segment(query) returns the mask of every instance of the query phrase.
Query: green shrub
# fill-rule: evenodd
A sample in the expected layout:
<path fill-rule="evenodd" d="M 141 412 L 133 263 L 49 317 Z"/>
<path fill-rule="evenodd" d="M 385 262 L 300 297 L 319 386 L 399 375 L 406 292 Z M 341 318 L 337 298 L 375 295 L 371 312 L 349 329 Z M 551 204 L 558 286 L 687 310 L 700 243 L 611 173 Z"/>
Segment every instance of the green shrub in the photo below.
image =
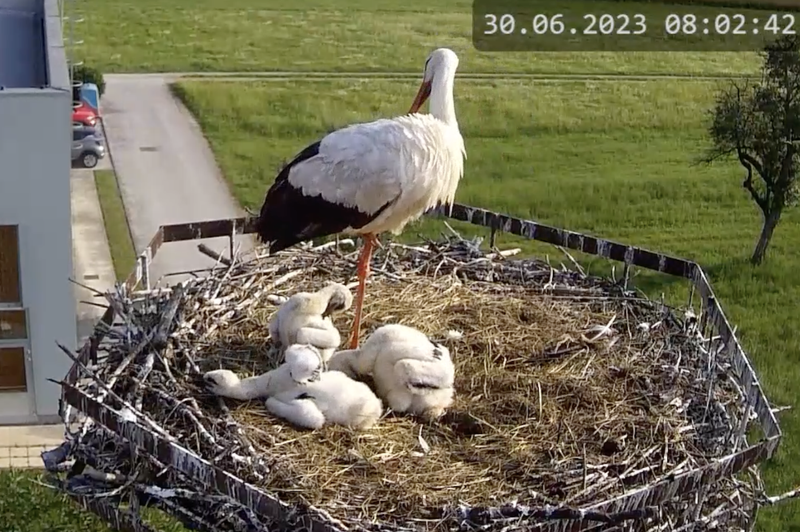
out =
<path fill-rule="evenodd" d="M 73 81 L 80 81 L 86 83 L 92 83 L 97 85 L 100 98 L 104 94 L 105 88 L 105 83 L 103 73 L 97 69 L 93 67 L 85 65 L 74 66 Z"/>

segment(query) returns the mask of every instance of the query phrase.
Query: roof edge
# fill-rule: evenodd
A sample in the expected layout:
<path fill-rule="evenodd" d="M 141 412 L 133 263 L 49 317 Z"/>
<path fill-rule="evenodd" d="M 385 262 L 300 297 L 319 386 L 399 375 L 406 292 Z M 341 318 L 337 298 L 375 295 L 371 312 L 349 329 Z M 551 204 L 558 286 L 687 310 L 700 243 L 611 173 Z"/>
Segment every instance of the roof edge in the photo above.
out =
<path fill-rule="evenodd" d="M 43 0 L 43 30 L 46 68 L 47 86 L 57 89 L 71 91 L 71 82 L 67 65 L 67 59 L 63 36 L 60 0 Z"/>
<path fill-rule="evenodd" d="M 36 87 L 14 87 L 12 88 L 3 88 L 0 92 L 0 99 L 6 96 L 23 95 L 27 96 L 30 95 L 38 95 L 45 96 L 60 95 L 70 92 L 57 87 L 44 87 L 40 88 Z"/>

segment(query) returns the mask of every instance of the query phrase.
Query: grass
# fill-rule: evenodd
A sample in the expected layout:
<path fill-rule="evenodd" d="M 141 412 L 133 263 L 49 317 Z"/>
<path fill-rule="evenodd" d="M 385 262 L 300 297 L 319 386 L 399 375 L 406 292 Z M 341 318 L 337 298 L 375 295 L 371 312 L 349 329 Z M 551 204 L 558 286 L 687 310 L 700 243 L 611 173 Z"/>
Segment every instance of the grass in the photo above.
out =
<path fill-rule="evenodd" d="M 800 340 L 793 334 L 800 305 L 800 278 L 793 274 L 800 263 L 800 251 L 794 243 L 800 236 L 800 211 L 789 212 L 778 229 L 766 265 L 754 269 L 746 262 L 760 228 L 759 214 L 741 187 L 742 172 L 734 163 L 711 166 L 694 165 L 705 144 L 704 121 L 718 83 L 705 81 L 563 82 L 499 81 L 457 82 L 457 110 L 469 157 L 457 200 L 695 259 L 709 272 L 727 314 L 737 327 L 773 402 L 800 406 L 795 386 L 800 380 Z M 374 81 L 181 82 L 173 89 L 197 117 L 238 200 L 247 207 L 258 208 L 278 166 L 331 127 L 392 114 L 407 107 L 417 83 Z M 771 491 L 788 489 L 800 479 L 800 418 L 790 413 L 781 418 L 785 434 L 779 456 L 764 468 Z M 799 506 L 790 504 L 761 512 L 759 530 L 774 532 L 800 531 Z M 655 294 L 686 298 L 683 285 L 651 277 L 639 283 Z M 537 253 L 544 248 L 503 236 L 500 245 L 516 244 Z M 438 221 L 419 223 L 414 229 L 427 234 L 442 230 Z"/>
<path fill-rule="evenodd" d="M 747 74 L 757 71 L 758 59 L 755 53 L 665 52 L 661 53 L 633 52 L 621 54 L 610 52 L 477 52 L 472 43 L 471 0 L 300 0 L 275 0 L 265 4 L 256 0 L 139 0 L 81 0 L 76 7 L 86 21 L 75 25 L 76 38 L 85 40 L 78 52 L 80 59 L 106 72 L 197 71 L 390 71 L 421 72 L 425 54 L 437 46 L 449 46 L 461 56 L 460 72 L 595 73 L 648 74 Z"/>
<path fill-rule="evenodd" d="M 0 477 L 0 532 L 114 532 L 100 518 L 84 510 L 64 495 L 58 493 L 43 484 L 44 480 L 40 471 L 26 470 L 1 470 Z M 186 532 L 185 528 L 170 517 L 156 510 L 148 509 L 142 512 L 145 520 L 161 532 Z"/>
<path fill-rule="evenodd" d="M 109 528 L 98 517 L 82 509 L 67 498 L 40 484 L 40 473 L 36 472 L 16 470 L 5 470 L 0 473 L 0 532 L 110 532 Z"/>
<path fill-rule="evenodd" d="M 94 170 L 96 187 L 101 208 L 111 255 L 117 280 L 122 281 L 134 270 L 136 258 L 135 250 L 121 196 L 118 187 L 116 176 L 113 170 Z"/>

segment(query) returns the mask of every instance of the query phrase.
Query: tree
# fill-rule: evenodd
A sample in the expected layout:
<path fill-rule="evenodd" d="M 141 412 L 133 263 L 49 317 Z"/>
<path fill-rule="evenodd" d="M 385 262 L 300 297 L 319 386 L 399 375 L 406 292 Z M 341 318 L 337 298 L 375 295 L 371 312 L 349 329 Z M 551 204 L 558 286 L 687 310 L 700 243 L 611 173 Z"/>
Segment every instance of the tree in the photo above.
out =
<path fill-rule="evenodd" d="M 104 77 L 101 71 L 96 68 L 82 64 L 74 67 L 74 80 L 89 83 L 94 83 L 98 88 L 98 96 L 102 96 L 105 91 L 105 84 Z"/>
<path fill-rule="evenodd" d="M 781 38 L 765 46 L 762 55 L 764 60 L 759 81 L 735 81 L 717 95 L 709 132 L 713 144 L 703 159 L 708 163 L 732 157 L 737 159 L 746 172 L 742 185 L 760 209 L 763 216 L 763 227 L 751 259 L 754 265 L 761 264 L 784 209 L 796 205 L 798 198 L 798 163 L 800 159 L 800 38 L 794 35 Z"/>

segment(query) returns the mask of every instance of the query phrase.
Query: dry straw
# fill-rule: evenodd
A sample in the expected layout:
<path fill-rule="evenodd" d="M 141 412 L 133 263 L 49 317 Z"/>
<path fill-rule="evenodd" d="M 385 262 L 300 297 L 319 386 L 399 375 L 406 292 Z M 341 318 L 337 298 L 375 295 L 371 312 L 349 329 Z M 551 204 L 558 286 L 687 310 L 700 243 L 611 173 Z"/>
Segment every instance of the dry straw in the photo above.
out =
<path fill-rule="evenodd" d="M 383 323 L 401 323 L 415 327 L 450 349 L 456 368 L 456 404 L 441 420 L 427 424 L 406 416 L 386 415 L 374 429 L 361 433 L 334 426 L 315 431 L 298 430 L 268 414 L 261 401 L 239 403 L 210 397 L 198 383 L 201 372 L 226 367 L 243 376 L 267 371 L 280 363 L 269 339 L 267 323 L 283 296 L 316 289 L 331 281 L 353 283 L 356 252 L 344 254 L 335 247 L 303 248 L 220 267 L 172 292 L 150 293 L 135 304 L 122 291 L 108 296 L 122 316 L 103 347 L 109 354 L 95 371 L 151 423 L 190 449 L 288 501 L 306 503 L 326 511 L 343 523 L 383 522 L 435 529 L 471 509 L 498 507 L 513 501 L 532 506 L 554 504 L 581 507 L 709 463 L 731 449 L 743 401 L 735 386 L 723 376 L 729 367 L 697 330 L 696 321 L 602 279 L 535 260 L 508 260 L 500 254 L 484 255 L 476 242 L 454 238 L 418 247 L 388 245 L 376 255 L 365 302 L 364 337 Z M 156 348 L 131 356 L 132 348 L 163 322 L 170 299 L 177 311 L 170 336 Z M 353 320 L 351 311 L 334 319 L 343 337 L 347 337 Z"/>

